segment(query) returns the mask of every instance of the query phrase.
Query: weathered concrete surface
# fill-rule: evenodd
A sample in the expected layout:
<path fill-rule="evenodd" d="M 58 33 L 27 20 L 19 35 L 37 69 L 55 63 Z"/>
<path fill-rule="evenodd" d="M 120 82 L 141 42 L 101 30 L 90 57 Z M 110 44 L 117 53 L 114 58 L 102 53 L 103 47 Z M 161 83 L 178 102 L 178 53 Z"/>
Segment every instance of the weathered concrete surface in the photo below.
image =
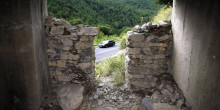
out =
<path fill-rule="evenodd" d="M 40 105 L 47 87 L 47 65 L 46 46 L 46 42 L 44 34 L 44 19 L 46 7 L 46 0 L 29 0 L 31 1 L 23 0 L 1 0 L 0 5 L 0 14 L 1 12 L 0 21 L 0 74 L 0 91 L 1 89 L 0 98 L 1 96 L 0 105 L 0 110 L 10 110 L 14 109 L 23 110 L 36 110 Z"/>
<path fill-rule="evenodd" d="M 174 0 L 173 22 L 174 43 L 172 57 L 173 55 L 173 72 L 175 79 L 179 86 L 183 91 L 187 101 L 192 107 L 193 110 L 215 110 L 220 108 L 220 49 L 219 51 L 220 45 L 220 14 L 220 1 L 218 0 Z"/>

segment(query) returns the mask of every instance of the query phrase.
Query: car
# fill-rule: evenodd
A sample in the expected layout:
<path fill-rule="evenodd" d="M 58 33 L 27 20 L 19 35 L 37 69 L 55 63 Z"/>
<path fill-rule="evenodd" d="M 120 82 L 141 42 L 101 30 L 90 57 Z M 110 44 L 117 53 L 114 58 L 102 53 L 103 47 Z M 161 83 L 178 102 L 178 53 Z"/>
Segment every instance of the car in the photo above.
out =
<path fill-rule="evenodd" d="M 101 48 L 103 47 L 107 47 L 114 46 L 115 45 L 115 41 L 113 40 L 106 40 L 102 42 L 99 44 L 100 49 Z"/>

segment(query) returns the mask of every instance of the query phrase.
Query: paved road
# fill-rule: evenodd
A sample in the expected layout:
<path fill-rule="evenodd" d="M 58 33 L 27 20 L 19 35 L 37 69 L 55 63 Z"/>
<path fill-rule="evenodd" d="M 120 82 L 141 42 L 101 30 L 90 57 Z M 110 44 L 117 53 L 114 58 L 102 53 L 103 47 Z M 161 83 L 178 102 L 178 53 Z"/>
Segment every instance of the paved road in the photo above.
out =
<path fill-rule="evenodd" d="M 106 48 L 101 48 L 97 47 L 95 50 L 96 62 L 98 62 L 109 57 L 114 56 L 118 51 L 119 53 L 119 43 L 116 43 L 115 46 Z"/>

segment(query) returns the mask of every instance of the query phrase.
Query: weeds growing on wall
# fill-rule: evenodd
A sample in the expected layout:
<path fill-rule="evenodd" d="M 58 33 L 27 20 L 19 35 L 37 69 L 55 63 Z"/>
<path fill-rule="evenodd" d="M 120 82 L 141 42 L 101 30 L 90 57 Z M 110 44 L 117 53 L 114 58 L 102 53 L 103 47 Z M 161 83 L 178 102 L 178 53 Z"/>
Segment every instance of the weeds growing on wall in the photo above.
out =
<path fill-rule="evenodd" d="M 100 62 L 96 65 L 95 70 L 96 75 L 105 76 L 107 76 L 112 75 L 114 79 L 114 83 L 117 85 L 120 85 L 124 83 L 125 77 L 125 56 L 126 55 L 122 54 L 120 55 L 119 55 L 115 57 L 111 58 L 107 58 L 107 59 Z"/>

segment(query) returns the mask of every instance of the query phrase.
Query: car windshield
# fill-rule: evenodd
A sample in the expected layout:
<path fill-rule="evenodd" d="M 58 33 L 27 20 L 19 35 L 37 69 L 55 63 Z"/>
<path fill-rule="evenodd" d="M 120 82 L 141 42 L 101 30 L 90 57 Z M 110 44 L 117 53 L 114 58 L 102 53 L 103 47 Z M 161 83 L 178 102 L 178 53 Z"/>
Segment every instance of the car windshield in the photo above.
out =
<path fill-rule="evenodd" d="M 109 42 L 108 41 L 104 41 L 100 44 L 104 44 Z"/>

